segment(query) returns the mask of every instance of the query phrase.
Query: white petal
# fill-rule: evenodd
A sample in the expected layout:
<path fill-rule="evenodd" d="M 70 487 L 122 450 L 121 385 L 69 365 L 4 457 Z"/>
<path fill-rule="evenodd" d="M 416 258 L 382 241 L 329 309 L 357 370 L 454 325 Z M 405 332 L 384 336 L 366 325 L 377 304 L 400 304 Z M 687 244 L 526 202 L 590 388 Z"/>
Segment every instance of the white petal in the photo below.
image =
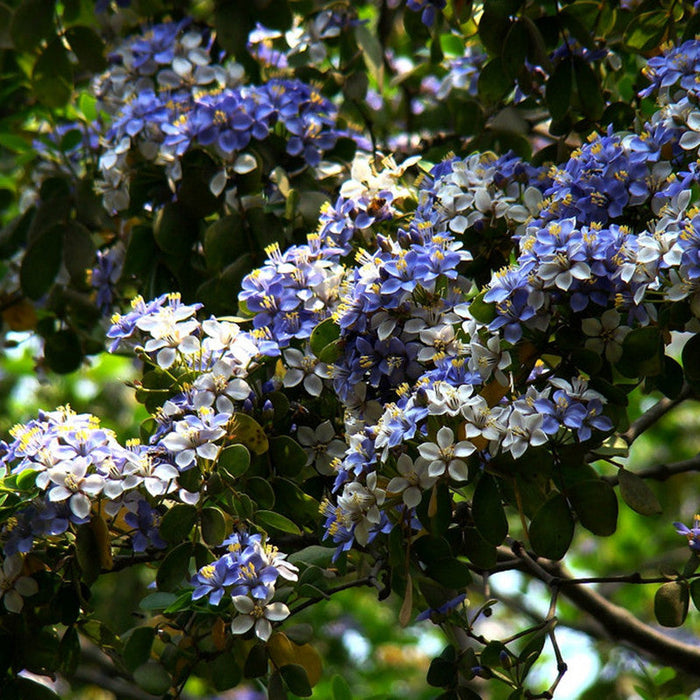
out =
<path fill-rule="evenodd" d="M 284 619 L 289 616 L 290 612 L 288 607 L 284 604 L 280 602 L 275 602 L 270 604 L 265 608 L 265 612 L 264 614 L 267 619 L 273 621 L 279 621 Z"/>
<path fill-rule="evenodd" d="M 248 615 L 242 615 L 244 616 L 239 616 L 233 619 L 231 623 L 231 630 L 233 634 L 242 634 L 246 632 L 253 626 L 254 622 L 253 618 Z"/>
<path fill-rule="evenodd" d="M 252 612 L 254 608 L 254 603 L 248 596 L 242 595 L 234 596 L 233 595 L 232 599 L 234 606 L 238 612 L 248 615 Z"/>
<path fill-rule="evenodd" d="M 255 632 L 258 638 L 259 638 L 263 641 L 267 641 L 271 635 L 272 629 L 269 621 L 265 618 L 261 618 L 256 621 L 255 626 Z"/>

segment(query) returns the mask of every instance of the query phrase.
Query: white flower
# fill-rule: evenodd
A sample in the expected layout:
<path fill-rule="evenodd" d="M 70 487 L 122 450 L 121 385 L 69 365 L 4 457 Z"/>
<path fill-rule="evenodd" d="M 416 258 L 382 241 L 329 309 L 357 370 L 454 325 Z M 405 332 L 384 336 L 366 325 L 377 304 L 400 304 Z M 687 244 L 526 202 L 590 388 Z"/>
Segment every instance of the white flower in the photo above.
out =
<path fill-rule="evenodd" d="M 87 475 L 89 463 L 86 457 L 80 456 L 69 462 L 64 462 L 59 466 L 48 471 L 49 479 L 54 485 L 48 493 L 49 500 L 53 502 L 60 502 L 68 500 L 71 511 L 79 518 L 85 518 L 89 515 L 91 507 L 90 497 L 97 496 L 103 489 L 105 481 L 104 477 L 98 474 Z"/>
<path fill-rule="evenodd" d="M 420 456 L 414 462 L 407 454 L 402 454 L 397 461 L 397 469 L 401 475 L 391 479 L 387 487 L 387 492 L 402 493 L 402 498 L 405 505 L 410 508 L 416 507 L 422 498 L 422 493 L 433 486 L 437 478 L 429 475 L 428 470 L 429 463 Z"/>
<path fill-rule="evenodd" d="M 233 596 L 232 598 L 235 609 L 240 614 L 232 620 L 231 629 L 233 634 L 243 634 L 254 626 L 256 636 L 263 641 L 267 641 L 271 635 L 272 629 L 270 622 L 275 622 L 283 620 L 289 616 L 290 612 L 285 604 L 278 602 L 270 603 L 274 591 L 270 591 L 264 600 L 254 600 L 244 595 Z"/>
<path fill-rule="evenodd" d="M 620 324 L 621 316 L 615 309 L 607 309 L 600 318 L 587 318 L 582 321 L 582 329 L 585 335 L 589 336 L 585 343 L 586 348 L 600 355 L 604 352 L 607 360 L 613 363 L 620 359 L 622 352 L 622 343 L 630 328 Z"/>
<path fill-rule="evenodd" d="M 15 613 L 19 613 L 22 609 L 24 603 L 23 598 L 31 596 L 38 592 L 38 586 L 35 580 L 30 577 L 20 575 L 23 564 L 23 557 L 19 554 L 14 554 L 4 560 L 0 574 L 0 598 L 2 598 L 5 608 L 10 612 Z"/>
<path fill-rule="evenodd" d="M 336 438 L 335 431 L 330 421 L 326 420 L 319 425 L 315 430 L 306 426 L 299 427 L 297 433 L 298 442 L 303 446 L 307 455 L 307 465 L 314 463 L 318 471 L 322 474 L 328 475 L 334 473 L 331 465 L 336 459 L 340 459 L 344 456 L 347 446 L 344 442 Z"/>
<path fill-rule="evenodd" d="M 547 437 L 541 427 L 543 420 L 542 414 L 534 413 L 529 415 L 525 415 L 514 409 L 510 415 L 507 431 L 503 440 L 502 446 L 504 450 L 509 451 L 516 460 L 523 455 L 529 446 L 536 447 L 547 443 Z"/>
<path fill-rule="evenodd" d="M 493 375 L 502 386 L 507 386 L 509 383 L 508 379 L 504 372 L 511 364 L 511 357 L 509 352 L 504 352 L 501 348 L 501 341 L 499 335 L 493 335 L 488 340 L 484 346 L 476 337 L 470 344 L 471 356 L 469 362 L 469 369 L 478 373 L 485 383 Z"/>
<path fill-rule="evenodd" d="M 295 387 L 303 381 L 304 389 L 312 396 L 319 397 L 323 389 L 322 379 L 330 377 L 327 365 L 319 361 L 310 351 L 303 353 L 299 350 L 294 348 L 290 348 L 284 351 L 284 358 L 288 366 L 283 379 L 283 387 Z"/>
<path fill-rule="evenodd" d="M 438 477 L 447 471 L 450 477 L 457 481 L 464 481 L 468 479 L 468 471 L 466 463 L 462 460 L 457 458 L 470 456 L 477 449 L 470 441 L 462 441 L 455 444 L 453 431 L 448 426 L 444 426 L 438 431 L 436 443 L 425 443 L 419 446 L 419 452 L 422 457 L 430 462 L 428 469 L 429 476 Z"/>

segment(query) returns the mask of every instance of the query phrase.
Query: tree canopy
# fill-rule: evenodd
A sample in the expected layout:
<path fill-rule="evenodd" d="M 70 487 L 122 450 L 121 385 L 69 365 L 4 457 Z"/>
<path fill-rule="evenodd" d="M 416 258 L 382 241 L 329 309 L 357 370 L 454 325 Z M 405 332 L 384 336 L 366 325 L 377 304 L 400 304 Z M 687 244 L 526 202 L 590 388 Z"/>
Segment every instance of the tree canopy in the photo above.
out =
<path fill-rule="evenodd" d="M 363 2 L 304 0 L 100 1 L 15 0 L 0 4 L 0 297 L 7 396 L 18 391 L 17 372 L 36 373 L 57 390 L 20 408 L 2 399 L 8 430 L 0 447 L 0 689 L 3 698 L 49 698 L 97 683 L 119 697 L 192 697 L 251 687 L 271 698 L 302 697 L 551 698 L 565 677 L 571 646 L 558 641 L 567 627 L 589 636 L 607 660 L 612 641 L 648 664 L 633 680 L 641 697 L 688 697 L 700 675 L 700 516 L 692 485 L 700 464 L 694 432 L 700 375 L 700 15 L 688 1 L 382 0 Z M 419 648 L 430 621 L 440 635 L 417 687 L 390 666 L 375 677 L 341 649 L 358 619 L 386 649 Z M 612 678 L 597 678 L 591 697 L 612 693 L 629 657 L 612 658 Z M 34 366 L 22 365 L 11 347 L 30 341 L 39 349 Z M 76 382 L 89 375 L 97 388 L 90 399 L 81 398 Z M 501 582 L 508 571 L 521 589 L 508 592 Z"/>

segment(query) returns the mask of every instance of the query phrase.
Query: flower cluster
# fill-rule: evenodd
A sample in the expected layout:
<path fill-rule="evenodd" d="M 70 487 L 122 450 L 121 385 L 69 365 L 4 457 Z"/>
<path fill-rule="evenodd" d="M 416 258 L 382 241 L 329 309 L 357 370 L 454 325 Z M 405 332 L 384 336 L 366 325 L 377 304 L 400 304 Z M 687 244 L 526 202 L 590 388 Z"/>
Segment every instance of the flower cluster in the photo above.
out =
<path fill-rule="evenodd" d="M 272 602 L 278 577 L 293 582 L 297 580 L 299 569 L 285 560 L 285 556 L 259 534 L 251 534 L 245 530 L 236 531 L 222 543 L 225 553 L 217 560 L 200 568 L 192 581 L 195 587 L 191 599 L 196 600 L 206 597 L 211 605 L 219 605 L 226 594 L 231 599 L 235 612 L 230 628 L 234 634 L 244 634 L 253 627 L 257 637 L 264 641 L 269 639 L 272 629 L 271 623 L 284 620 L 289 614 L 289 608 L 282 602 Z"/>

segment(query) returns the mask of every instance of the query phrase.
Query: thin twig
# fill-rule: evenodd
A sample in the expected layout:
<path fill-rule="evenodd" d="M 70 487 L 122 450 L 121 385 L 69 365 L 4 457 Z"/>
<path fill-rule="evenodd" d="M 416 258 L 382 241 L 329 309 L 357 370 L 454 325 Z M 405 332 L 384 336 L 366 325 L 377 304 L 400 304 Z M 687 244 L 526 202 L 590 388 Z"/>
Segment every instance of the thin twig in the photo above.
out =
<path fill-rule="evenodd" d="M 634 473 L 642 479 L 649 479 L 659 481 L 664 481 L 676 475 L 694 471 L 700 471 L 700 453 L 692 458 L 668 464 L 660 464 L 645 470 Z M 601 477 L 606 481 L 613 486 L 619 484 L 619 476 L 616 474 L 611 476 Z"/>

